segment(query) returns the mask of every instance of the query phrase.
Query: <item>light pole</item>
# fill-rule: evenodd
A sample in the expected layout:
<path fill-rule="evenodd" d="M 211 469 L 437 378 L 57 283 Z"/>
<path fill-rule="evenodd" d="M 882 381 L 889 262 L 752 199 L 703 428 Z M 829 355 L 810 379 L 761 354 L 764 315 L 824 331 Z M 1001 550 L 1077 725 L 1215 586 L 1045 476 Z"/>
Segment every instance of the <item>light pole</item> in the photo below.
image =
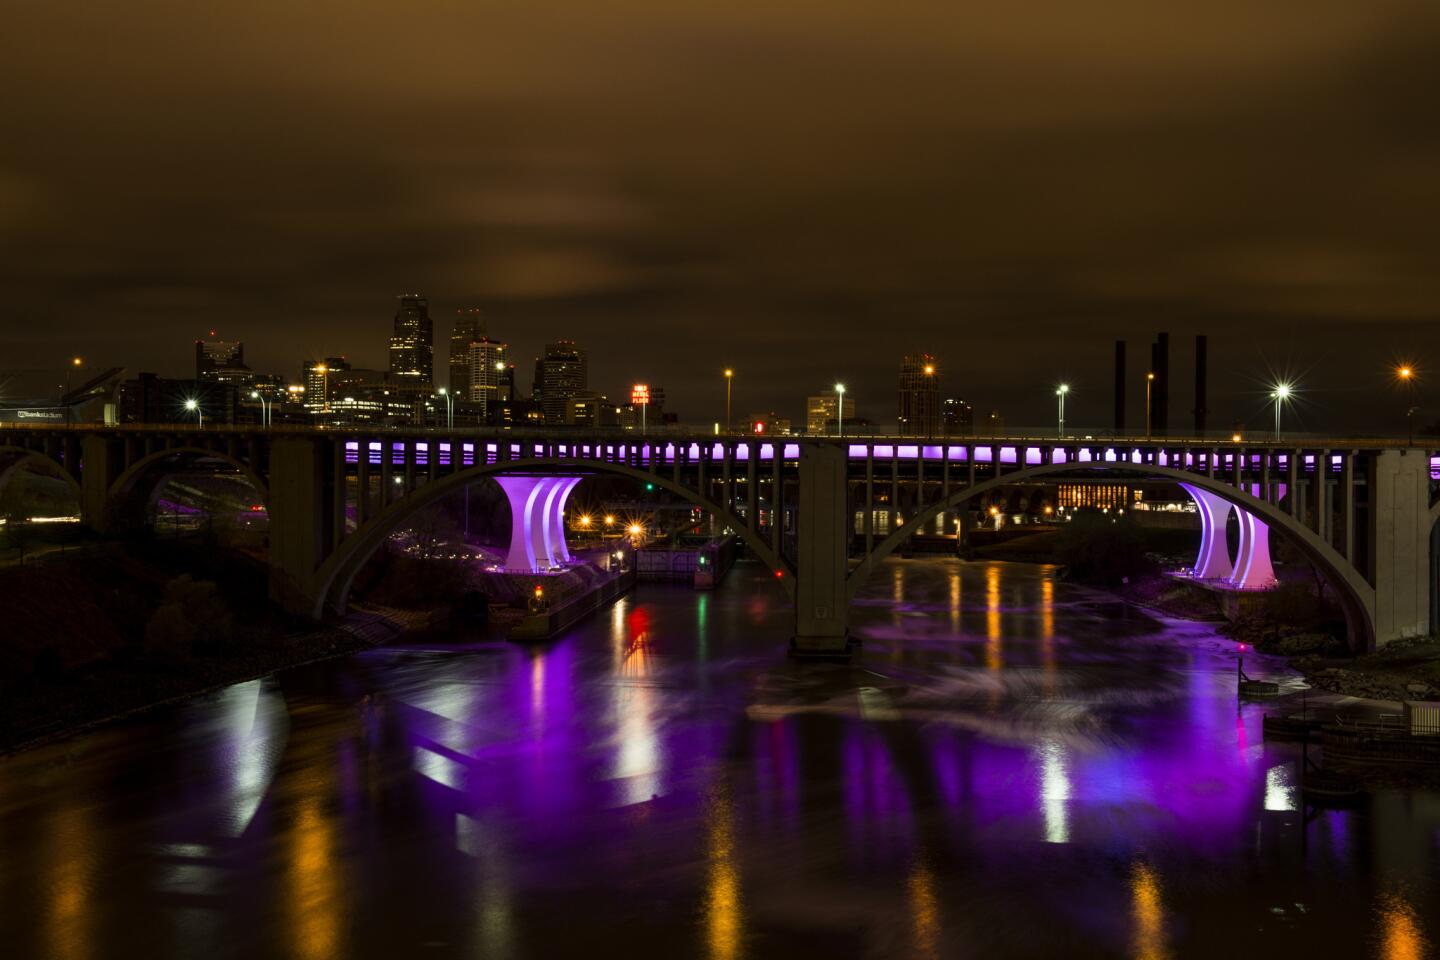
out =
<path fill-rule="evenodd" d="M 447 428 L 453 429 L 453 397 L 449 392 L 447 387 L 440 387 L 437 392 L 445 399 L 447 408 Z"/>
<path fill-rule="evenodd" d="M 1151 437 L 1152 426 L 1151 421 L 1151 402 L 1152 388 L 1155 377 L 1154 372 L 1147 372 L 1146 377 L 1146 397 L 1145 406 L 1146 438 L 1148 441 Z"/>
<path fill-rule="evenodd" d="M 1271 395 L 1275 402 L 1274 417 L 1275 415 L 1274 437 L 1278 439 L 1281 432 L 1281 422 L 1282 404 L 1292 395 L 1292 388 L 1290 384 L 1282 383 L 1277 385 Z"/>
<path fill-rule="evenodd" d="M 732 384 L 734 371 L 730 368 L 726 368 L 723 372 L 726 386 L 726 398 L 725 429 L 728 435 L 732 429 L 731 420 L 731 410 Z"/>
<path fill-rule="evenodd" d="M 69 400 L 69 396 L 71 389 L 71 373 L 83 365 L 83 358 L 76 356 L 71 359 L 70 365 L 67 370 L 65 389 L 65 395 L 62 399 L 62 402 L 65 406 L 66 422 L 68 426 L 72 421 L 72 405 Z"/>
<path fill-rule="evenodd" d="M 197 416 L 197 426 L 203 429 L 203 411 L 197 399 L 192 397 L 185 400 L 184 406 L 187 411 L 195 412 Z"/>
<path fill-rule="evenodd" d="M 263 394 L 256 390 L 251 393 L 251 398 L 259 400 L 262 408 L 262 427 L 269 429 L 271 422 L 270 403 Z"/>
<path fill-rule="evenodd" d="M 1065 399 L 1070 389 L 1068 384 L 1062 383 L 1056 388 L 1056 393 L 1058 400 L 1058 436 L 1062 439 L 1064 435 L 1065 415 L 1064 411 Z"/>
<path fill-rule="evenodd" d="M 844 396 L 846 388 L 842 383 L 836 383 L 834 388 L 837 398 L 837 435 L 843 438 L 843 412 Z"/>
<path fill-rule="evenodd" d="M 1397 376 L 1407 389 L 1407 446 L 1413 446 L 1413 419 L 1417 409 L 1414 401 L 1415 397 L 1415 371 L 1409 364 L 1400 366 L 1397 370 Z"/>

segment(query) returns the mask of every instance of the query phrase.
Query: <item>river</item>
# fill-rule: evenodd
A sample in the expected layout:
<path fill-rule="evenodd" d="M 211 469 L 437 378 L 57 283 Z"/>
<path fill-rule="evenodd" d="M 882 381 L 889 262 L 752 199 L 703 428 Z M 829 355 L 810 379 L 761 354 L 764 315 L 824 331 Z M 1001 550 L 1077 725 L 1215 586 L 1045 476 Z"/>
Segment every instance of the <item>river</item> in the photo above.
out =
<path fill-rule="evenodd" d="M 247 957 L 713 957 L 1379 957 L 1427 957 L 1440 923 L 1440 793 L 1376 789 L 1352 810 L 1316 809 L 1301 802 L 1297 747 L 1262 742 L 1262 706 L 1236 704 L 1234 646 L 1203 625 L 1162 623 L 1033 565 L 892 559 L 866 584 L 853 615 L 862 650 L 850 663 L 798 663 L 786 657 L 787 612 L 777 584 L 756 567 L 737 567 L 714 594 L 650 584 L 556 642 L 527 648 L 480 636 L 435 638 L 382 648 L 254 681 L 0 761 L 0 942 L 7 957 Z M 1296 676 L 1251 653 L 1247 671 L 1295 686 Z"/>

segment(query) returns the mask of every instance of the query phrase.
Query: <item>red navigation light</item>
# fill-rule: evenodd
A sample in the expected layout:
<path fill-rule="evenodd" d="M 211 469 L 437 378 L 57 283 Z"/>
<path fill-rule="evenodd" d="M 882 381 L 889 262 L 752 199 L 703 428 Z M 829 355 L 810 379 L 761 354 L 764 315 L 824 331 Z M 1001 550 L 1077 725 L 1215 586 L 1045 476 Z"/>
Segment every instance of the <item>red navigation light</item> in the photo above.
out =
<path fill-rule="evenodd" d="M 539 597 L 543 596 L 543 586 L 537 583 L 534 588 L 535 597 Z"/>
<path fill-rule="evenodd" d="M 777 569 L 774 574 L 775 578 L 779 579 L 783 577 L 783 571 Z"/>
<path fill-rule="evenodd" d="M 765 425 L 763 421 L 756 421 L 754 424 L 754 433 L 759 434 L 763 434 L 765 430 Z"/>

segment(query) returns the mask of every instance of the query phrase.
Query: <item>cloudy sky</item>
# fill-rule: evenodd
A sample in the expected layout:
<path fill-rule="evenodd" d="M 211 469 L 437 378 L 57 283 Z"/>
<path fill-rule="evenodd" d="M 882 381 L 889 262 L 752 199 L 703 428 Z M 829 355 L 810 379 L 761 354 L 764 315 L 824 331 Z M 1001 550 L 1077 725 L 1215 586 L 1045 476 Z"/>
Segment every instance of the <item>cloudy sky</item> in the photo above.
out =
<path fill-rule="evenodd" d="M 1213 425 L 1265 421 L 1265 381 L 1276 374 L 1299 380 L 1298 424 L 1315 429 L 1403 429 L 1403 403 L 1387 379 L 1393 361 L 1413 358 L 1440 392 L 1440 17 L 1430 0 L 1033 1 L 1022 4 L 809 0 L 447 0 L 0 1 L 0 123 L 0 370 L 58 367 L 71 352 L 133 369 L 187 374 L 193 338 L 212 328 L 245 342 L 252 367 L 295 375 L 304 356 L 344 354 L 361 365 L 381 365 L 396 293 L 428 293 L 441 340 L 458 308 L 478 305 L 523 358 L 563 336 L 591 349 L 592 387 L 618 393 L 637 379 L 664 386 L 685 419 L 705 423 L 723 413 L 722 366 L 736 368 L 736 415 L 770 408 L 799 417 L 805 393 L 843 378 L 869 418 L 893 423 L 899 354 L 924 349 L 940 357 L 946 390 L 1018 424 L 1051 422 L 1055 381 L 1071 382 L 1071 423 L 1109 422 L 1112 340 L 1129 337 L 1136 408 L 1148 342 L 1162 328 L 1175 340 L 1172 422 L 1188 423 L 1190 337 L 1210 334 Z"/>

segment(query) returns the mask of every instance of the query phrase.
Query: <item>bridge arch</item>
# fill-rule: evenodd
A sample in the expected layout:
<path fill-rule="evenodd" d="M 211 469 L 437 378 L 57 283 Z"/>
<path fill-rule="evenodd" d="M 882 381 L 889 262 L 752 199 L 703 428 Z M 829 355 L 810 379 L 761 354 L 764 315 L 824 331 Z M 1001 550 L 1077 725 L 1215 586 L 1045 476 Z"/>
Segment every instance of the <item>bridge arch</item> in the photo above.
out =
<path fill-rule="evenodd" d="M 41 473 L 64 481 L 78 504 L 81 497 L 81 488 L 79 482 L 62 464 L 38 451 L 16 446 L 0 446 L 0 494 L 26 467 L 37 467 Z"/>
<path fill-rule="evenodd" d="M 268 485 L 250 465 L 224 452 L 195 446 L 182 446 L 156 451 L 135 461 L 112 482 L 106 494 L 106 510 L 112 521 L 125 515 L 128 508 L 134 507 L 132 498 L 143 480 L 153 476 L 155 483 L 147 493 L 147 499 L 160 489 L 168 473 L 176 472 L 201 460 L 219 461 L 234 467 L 255 490 L 261 502 L 269 505 Z"/>
<path fill-rule="evenodd" d="M 953 509 L 971 499 L 1015 483 L 1058 474 L 1085 471 L 1105 471 L 1188 484 L 1212 494 L 1260 518 L 1273 530 L 1281 530 L 1306 558 L 1322 570 L 1339 595 L 1353 644 L 1366 651 L 1375 649 L 1375 590 L 1338 550 L 1286 512 L 1219 479 L 1174 468 L 1120 461 L 1055 463 L 1030 467 L 977 483 L 925 508 L 882 540 L 847 577 L 847 594 L 851 599 L 878 563 L 945 510 Z M 1440 519 L 1440 507 L 1432 514 Z"/>
<path fill-rule="evenodd" d="M 502 461 L 467 468 L 426 483 L 385 507 L 342 541 L 314 574 L 311 615 L 318 619 L 328 611 L 343 614 L 354 578 L 373 554 L 402 523 L 415 513 L 478 479 L 513 473 L 535 472 L 554 473 L 601 473 L 620 476 L 651 484 L 677 496 L 720 519 L 725 525 L 742 532 L 749 529 L 734 513 L 692 489 L 656 473 L 622 464 L 553 458 L 529 458 Z M 780 572 L 787 593 L 794 594 L 794 570 L 757 536 L 747 538 L 747 543 L 758 558 L 771 569 Z"/>

